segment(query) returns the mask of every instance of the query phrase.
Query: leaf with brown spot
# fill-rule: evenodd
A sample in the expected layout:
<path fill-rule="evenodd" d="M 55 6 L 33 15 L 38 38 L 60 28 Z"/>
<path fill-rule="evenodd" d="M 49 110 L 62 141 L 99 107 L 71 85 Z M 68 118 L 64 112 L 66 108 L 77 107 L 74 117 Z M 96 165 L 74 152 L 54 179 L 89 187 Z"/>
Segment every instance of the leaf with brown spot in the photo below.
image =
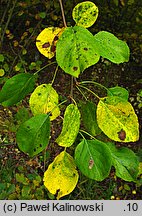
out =
<path fill-rule="evenodd" d="M 40 53 L 44 55 L 46 57 L 50 59 L 53 57 L 54 57 L 56 49 L 56 44 L 59 38 L 64 30 L 64 28 L 54 27 L 47 27 L 49 28 L 45 28 L 38 36 L 36 40 L 36 45 Z"/>

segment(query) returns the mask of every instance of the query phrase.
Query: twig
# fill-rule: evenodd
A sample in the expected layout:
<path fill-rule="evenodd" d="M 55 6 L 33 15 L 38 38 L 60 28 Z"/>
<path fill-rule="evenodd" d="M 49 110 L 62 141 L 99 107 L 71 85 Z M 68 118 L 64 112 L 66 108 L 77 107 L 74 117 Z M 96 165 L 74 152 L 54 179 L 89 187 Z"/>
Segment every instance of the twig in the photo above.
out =
<path fill-rule="evenodd" d="M 15 0 L 13 4 L 13 6 L 10 11 L 10 13 L 7 20 L 4 30 L 1 37 L 1 48 L 2 50 L 2 45 L 4 37 L 6 30 L 7 29 L 12 16 L 12 14 L 14 10 L 15 6 L 17 2 L 17 0 Z"/>
<path fill-rule="evenodd" d="M 62 14 L 63 22 L 65 27 L 67 27 L 66 21 L 65 18 L 64 11 L 63 7 L 62 0 L 59 0 L 60 5 Z"/>

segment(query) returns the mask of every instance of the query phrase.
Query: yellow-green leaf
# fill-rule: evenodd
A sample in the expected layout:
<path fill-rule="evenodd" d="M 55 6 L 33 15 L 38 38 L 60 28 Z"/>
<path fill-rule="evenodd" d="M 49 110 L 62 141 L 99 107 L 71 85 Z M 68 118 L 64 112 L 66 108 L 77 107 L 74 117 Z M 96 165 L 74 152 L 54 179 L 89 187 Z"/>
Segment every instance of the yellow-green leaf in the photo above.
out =
<path fill-rule="evenodd" d="M 141 175 L 142 175 L 142 162 L 139 162 L 139 171 L 138 176 Z"/>
<path fill-rule="evenodd" d="M 60 153 L 49 166 L 45 173 L 44 174 L 44 179 L 43 179 L 45 187 L 49 190 L 49 192 L 55 195 L 57 192 L 57 199 L 59 199 L 64 196 L 72 192 L 76 186 L 76 185 L 78 181 L 78 172 L 77 172 L 74 160 L 67 152 L 64 151 Z"/>
<path fill-rule="evenodd" d="M 64 116 L 62 132 L 61 133 L 56 140 L 57 144 L 64 147 L 70 147 L 74 142 L 79 131 L 80 123 L 80 113 L 77 106 L 73 104 L 71 104 L 66 108 Z"/>
<path fill-rule="evenodd" d="M 4 69 L 0 69 L 0 77 L 4 76 L 5 72 Z"/>
<path fill-rule="evenodd" d="M 29 103 L 30 105 L 31 110 L 34 116 L 35 115 L 42 114 L 46 114 L 50 112 L 51 112 L 50 119 L 50 120 L 54 120 L 56 118 L 60 115 L 60 111 L 58 105 L 58 95 L 54 88 L 53 88 L 51 84 L 43 84 L 39 86 L 38 86 L 31 95 Z"/>
<path fill-rule="evenodd" d="M 49 27 L 47 28 L 46 28 L 40 33 L 36 39 L 36 45 L 40 53 L 44 55 L 46 57 L 50 59 L 53 57 L 54 57 L 56 48 L 56 44 L 58 40 L 58 39 L 62 33 L 64 29 L 65 28 L 53 27 Z"/>
<path fill-rule="evenodd" d="M 134 142 L 138 140 L 139 138 L 139 128 L 138 119 L 131 104 L 127 101 L 122 98 L 115 96 L 109 96 L 111 97 L 106 97 L 100 100 L 97 107 L 97 118 L 98 124 L 100 128 L 110 139 L 121 142 Z"/>
<path fill-rule="evenodd" d="M 89 1 L 84 1 L 86 2 L 82 2 L 78 4 L 74 7 L 72 15 L 74 20 L 78 26 L 83 26 L 81 27 L 87 28 L 93 25 L 95 22 L 98 16 L 98 8 L 94 3 Z"/>

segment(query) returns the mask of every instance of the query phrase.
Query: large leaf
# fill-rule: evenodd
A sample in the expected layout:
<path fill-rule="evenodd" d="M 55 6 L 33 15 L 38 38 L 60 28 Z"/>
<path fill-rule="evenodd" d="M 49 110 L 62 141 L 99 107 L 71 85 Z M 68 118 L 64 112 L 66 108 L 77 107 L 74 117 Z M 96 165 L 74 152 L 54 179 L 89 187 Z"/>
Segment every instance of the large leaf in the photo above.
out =
<path fill-rule="evenodd" d="M 80 113 L 77 106 L 73 104 L 69 104 L 71 105 L 68 105 L 65 111 L 63 123 L 63 127 L 61 133 L 56 140 L 56 141 L 60 146 L 67 147 L 71 146 L 74 142 L 79 131 L 80 123 Z"/>
<path fill-rule="evenodd" d="M 117 96 L 122 98 L 128 101 L 129 96 L 129 92 L 124 88 L 119 86 L 115 86 L 117 87 L 108 88 L 107 96 Z"/>
<path fill-rule="evenodd" d="M 43 178 L 44 184 L 49 191 L 50 193 L 55 194 L 57 193 L 57 199 L 59 199 L 64 196 L 72 192 L 74 189 L 78 181 L 78 173 L 73 159 L 69 154 L 64 151 L 60 153 L 49 166 L 47 170 L 44 174 L 44 180 Z"/>
<path fill-rule="evenodd" d="M 84 1 L 86 2 L 82 2 L 78 4 L 74 7 L 72 15 L 74 20 L 78 26 L 81 26 L 87 28 L 93 25 L 95 22 L 98 16 L 98 8 L 94 3 L 89 1 Z"/>
<path fill-rule="evenodd" d="M 79 143 L 75 150 L 75 161 L 77 165 L 77 166 L 84 175 L 88 177 L 97 181 L 101 181 L 108 177 L 111 167 L 112 164 L 111 160 L 111 156 L 110 151 L 106 144 L 100 141 L 96 140 L 83 140 L 83 141 Z"/>
<path fill-rule="evenodd" d="M 126 181 L 133 181 L 135 182 L 137 178 L 139 170 L 139 163 L 138 158 L 133 151 L 125 147 L 119 148 L 120 149 L 116 149 L 115 145 L 111 143 L 108 143 L 108 146 L 110 149 L 112 157 L 112 165 L 115 167 L 116 171 L 116 176 L 120 177 L 121 178 Z"/>
<path fill-rule="evenodd" d="M 60 111 L 58 105 L 58 95 L 54 88 L 53 88 L 51 84 L 43 84 L 39 86 L 38 86 L 31 95 L 29 103 L 30 105 L 31 110 L 33 114 L 33 115 L 44 114 L 51 112 L 50 120 L 54 120 L 56 118 L 60 115 Z"/>
<path fill-rule="evenodd" d="M 45 114 L 41 114 L 34 117 L 33 117 L 22 124 L 19 128 L 16 135 L 17 144 L 21 151 L 25 152 L 23 153 L 28 153 L 30 157 L 33 157 L 35 155 L 36 155 L 45 149 L 48 144 L 49 140 L 50 132 L 50 123 L 49 116 Z"/>
<path fill-rule="evenodd" d="M 53 27 L 47 27 L 49 28 L 45 28 L 38 36 L 36 40 L 36 45 L 40 53 L 44 55 L 46 57 L 50 59 L 53 57 L 54 57 L 56 48 L 56 44 L 58 40 L 58 39 L 62 33 L 64 29 L 65 28 Z"/>
<path fill-rule="evenodd" d="M 132 106 L 129 102 L 122 98 L 115 96 L 109 96 L 111 97 L 106 97 L 100 100 L 97 107 L 97 118 L 98 124 L 100 128 L 110 139 L 121 142 L 134 142 L 138 140 L 139 138 L 139 127 L 137 115 L 136 115 Z"/>
<path fill-rule="evenodd" d="M 11 78 L 7 80 L 2 89 L 0 92 L 0 104 L 1 102 L 3 106 L 11 106 L 17 103 L 21 100 L 29 93 L 33 90 L 35 83 L 35 78 L 37 78 L 33 75 L 28 73 L 22 73 L 17 75 L 16 75 Z"/>
<path fill-rule="evenodd" d="M 105 31 L 101 31 L 95 35 L 94 38 L 95 39 L 94 43 L 95 43 L 98 50 L 98 53 L 104 58 L 106 58 L 110 60 L 111 62 L 119 64 L 119 63 L 128 62 L 130 53 L 128 45 L 124 41 L 120 40 L 111 33 Z"/>
<path fill-rule="evenodd" d="M 96 46 L 94 46 L 94 43 L 91 43 L 94 39 L 93 35 L 86 29 L 82 27 L 78 26 L 74 26 L 76 27 L 69 27 L 65 29 L 65 30 L 59 39 L 57 43 L 56 54 L 56 58 L 59 65 L 66 73 L 70 74 L 75 77 L 78 77 L 80 73 L 90 66 L 98 62 L 100 57 L 97 52 L 96 50 Z"/>
<path fill-rule="evenodd" d="M 89 101 L 85 102 L 87 103 L 81 103 L 81 114 L 83 122 L 85 128 L 91 135 L 95 136 L 101 133 L 101 131 L 99 127 L 98 126 L 97 120 L 96 117 L 96 106 L 93 102 Z"/>

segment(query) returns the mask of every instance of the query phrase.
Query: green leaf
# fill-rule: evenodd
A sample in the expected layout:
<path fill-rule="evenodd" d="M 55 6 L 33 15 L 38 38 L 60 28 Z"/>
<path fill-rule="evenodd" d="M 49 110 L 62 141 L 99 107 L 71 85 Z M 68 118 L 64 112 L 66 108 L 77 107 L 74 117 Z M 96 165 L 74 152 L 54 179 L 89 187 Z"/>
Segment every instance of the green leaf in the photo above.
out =
<path fill-rule="evenodd" d="M 96 140 L 83 140 L 83 141 L 79 143 L 75 150 L 75 161 L 78 167 L 83 174 L 89 178 L 93 179 L 97 181 L 101 181 L 108 177 L 111 167 L 112 164 L 111 160 L 111 156 L 110 151 L 106 144 L 100 141 Z"/>
<path fill-rule="evenodd" d="M 72 15 L 74 20 L 78 26 L 81 26 L 87 28 L 93 25 L 95 22 L 98 16 L 98 8 L 94 3 L 89 1 L 84 1 L 86 2 L 82 2 L 78 4 L 74 7 Z"/>
<path fill-rule="evenodd" d="M 33 114 L 33 115 L 44 114 L 51 112 L 50 120 L 54 120 L 56 118 L 60 115 L 60 111 L 58 105 L 58 95 L 54 88 L 53 88 L 51 84 L 43 84 L 39 86 L 38 86 L 31 95 L 30 97 L 30 101 L 29 102 L 31 110 Z"/>
<path fill-rule="evenodd" d="M 46 12 L 40 12 L 39 15 L 43 20 L 46 16 Z"/>
<path fill-rule="evenodd" d="M 49 116 L 45 114 L 41 114 L 34 117 L 33 117 L 22 124 L 19 128 L 16 135 L 16 138 L 19 149 L 25 153 L 28 153 L 30 157 L 32 157 L 36 155 L 42 151 L 47 147 L 49 141 L 50 131 L 50 123 Z"/>
<path fill-rule="evenodd" d="M 137 176 L 138 176 L 139 168 L 139 163 L 138 158 L 133 151 L 125 147 L 124 147 L 117 149 L 116 148 L 114 144 L 110 143 L 108 143 L 108 146 L 111 152 L 112 157 L 112 161 L 114 168 L 115 166 L 116 172 L 116 176 L 120 177 L 121 178 L 126 181 L 132 181 L 136 182 Z"/>
<path fill-rule="evenodd" d="M 56 52 L 56 59 L 58 63 L 58 64 L 66 73 L 70 74 L 75 77 L 78 77 L 80 73 L 90 66 L 98 62 L 100 57 L 97 52 L 96 47 L 95 45 L 94 47 L 94 43 L 91 43 L 94 39 L 93 35 L 86 29 L 82 27 L 78 26 L 74 26 L 76 27 L 70 27 L 66 28 L 59 39 L 57 43 Z"/>
<path fill-rule="evenodd" d="M 4 62 L 4 55 L 2 54 L 0 54 L 0 62 Z"/>
<path fill-rule="evenodd" d="M 22 73 L 17 75 L 16 75 L 11 78 L 7 80 L 2 89 L 0 92 L 0 104 L 1 102 L 3 106 L 11 106 L 17 103 L 21 100 L 29 93 L 33 90 L 35 83 L 35 78 L 37 78 L 33 75 L 28 73 Z"/>
<path fill-rule="evenodd" d="M 88 132 L 92 135 L 95 136 L 101 133 L 101 131 L 99 127 L 98 126 L 98 125 L 96 117 L 96 106 L 93 102 L 89 101 L 85 102 L 87 103 L 81 103 L 81 114 L 84 126 L 87 131 Z"/>
<path fill-rule="evenodd" d="M 117 86 L 116 87 L 108 88 L 107 96 L 117 96 L 122 98 L 128 101 L 129 95 L 129 93 L 125 88 Z"/>
<path fill-rule="evenodd" d="M 31 190 L 31 186 L 29 185 L 25 185 L 22 187 L 21 194 L 21 198 L 27 200 L 31 200 L 32 198 Z"/>
<path fill-rule="evenodd" d="M 64 151 L 60 153 L 48 167 L 48 168 L 44 174 L 44 179 L 43 179 L 45 187 L 49 190 L 49 192 L 55 195 L 56 193 L 57 195 L 57 199 L 59 199 L 64 196 L 72 192 L 74 189 L 78 181 L 78 174 L 74 160 L 67 152 Z"/>
<path fill-rule="evenodd" d="M 97 106 L 97 118 L 98 124 L 100 128 L 110 139 L 121 142 L 134 142 L 138 140 L 139 138 L 139 128 L 138 119 L 131 104 L 127 101 L 122 98 L 115 96 L 111 96 L 103 98 L 99 101 L 99 102 Z"/>
<path fill-rule="evenodd" d="M 63 123 L 63 127 L 61 133 L 56 140 L 57 144 L 64 147 L 70 147 L 74 142 L 79 131 L 80 123 L 80 113 L 77 106 L 73 104 L 69 104 L 71 105 L 68 105 L 65 111 Z"/>
<path fill-rule="evenodd" d="M 15 175 L 16 179 L 16 181 L 23 184 L 24 185 L 28 185 L 29 183 L 27 176 L 26 178 L 23 173 L 16 173 L 16 177 Z"/>
<path fill-rule="evenodd" d="M 110 60 L 111 62 L 119 64 L 120 63 L 127 62 L 129 61 L 129 57 L 130 53 L 128 45 L 124 41 L 120 40 L 111 33 L 105 31 L 101 31 L 95 35 L 94 38 L 95 39 L 94 42 L 95 43 L 98 50 L 98 52 L 102 57 Z"/>

